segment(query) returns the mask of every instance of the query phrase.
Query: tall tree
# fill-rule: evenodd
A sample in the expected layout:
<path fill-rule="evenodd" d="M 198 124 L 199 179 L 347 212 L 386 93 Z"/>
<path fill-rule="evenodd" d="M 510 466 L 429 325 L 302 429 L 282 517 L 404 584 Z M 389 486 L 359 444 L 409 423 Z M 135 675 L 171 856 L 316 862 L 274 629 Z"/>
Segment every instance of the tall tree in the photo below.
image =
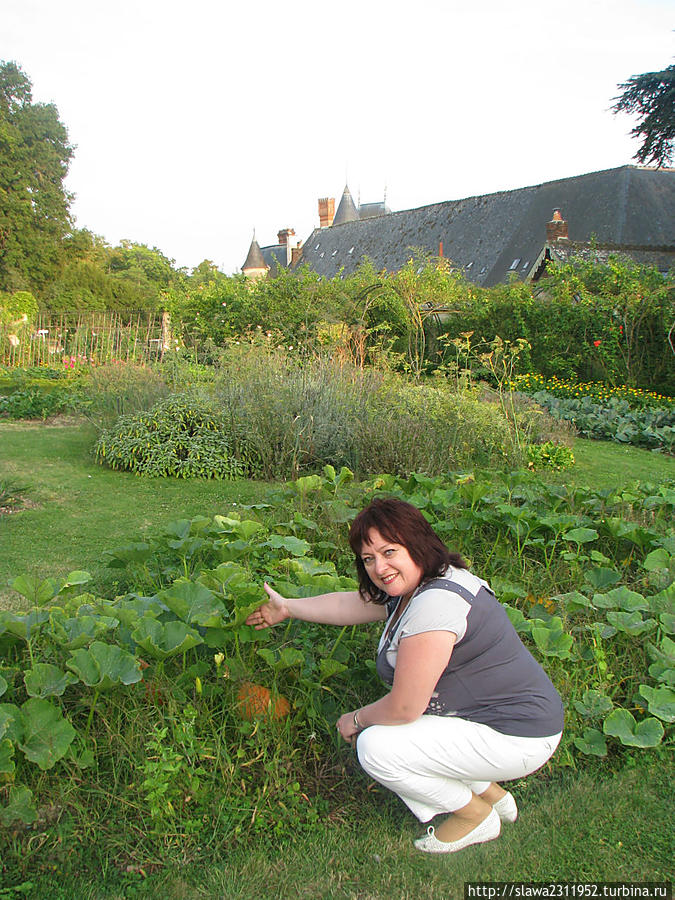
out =
<path fill-rule="evenodd" d="M 54 275 L 59 263 L 62 239 L 71 227 L 69 208 L 71 197 L 65 189 L 64 182 L 73 152 L 66 130 L 59 118 L 58 110 L 53 104 L 33 103 L 31 82 L 15 62 L 0 62 L 0 291 L 26 289 L 40 293 Z"/>
<path fill-rule="evenodd" d="M 642 145 L 634 156 L 641 164 L 655 163 L 659 167 L 668 165 L 673 156 L 675 137 L 675 64 L 662 71 L 633 76 L 626 82 L 617 86 L 622 90 L 611 109 L 616 113 L 623 112 L 637 115 L 639 120 L 637 125 L 629 132 L 634 136 L 642 139 Z"/>

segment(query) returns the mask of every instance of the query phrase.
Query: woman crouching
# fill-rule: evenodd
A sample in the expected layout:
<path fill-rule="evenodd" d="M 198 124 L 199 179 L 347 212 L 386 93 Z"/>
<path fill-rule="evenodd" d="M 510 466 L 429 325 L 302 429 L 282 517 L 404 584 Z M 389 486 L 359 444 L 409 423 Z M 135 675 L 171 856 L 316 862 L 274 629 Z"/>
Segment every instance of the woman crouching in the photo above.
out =
<path fill-rule="evenodd" d="M 447 816 L 414 843 L 420 851 L 444 854 L 499 837 L 502 822 L 516 821 L 516 800 L 496 782 L 522 778 L 540 768 L 552 755 L 560 741 L 563 725 L 563 704 L 549 678 L 523 644 L 486 582 L 469 572 L 460 556 L 449 551 L 416 507 L 396 499 L 376 499 L 355 518 L 350 530 L 350 543 L 355 555 L 360 590 L 287 600 L 265 584 L 269 600 L 248 618 L 248 623 L 262 629 L 290 617 L 340 626 L 386 620 L 377 655 L 377 673 L 392 689 L 378 701 L 340 716 L 336 727 L 345 740 L 356 743 L 360 764 L 370 776 L 397 794 L 422 823 L 441 815 Z"/>

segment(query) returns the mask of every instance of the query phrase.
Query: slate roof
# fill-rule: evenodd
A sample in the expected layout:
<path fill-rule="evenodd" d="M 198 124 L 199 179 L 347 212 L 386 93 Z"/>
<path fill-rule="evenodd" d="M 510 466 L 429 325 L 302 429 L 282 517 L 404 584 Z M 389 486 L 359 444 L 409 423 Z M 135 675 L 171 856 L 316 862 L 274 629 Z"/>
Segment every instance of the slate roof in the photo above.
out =
<path fill-rule="evenodd" d="M 551 258 L 555 261 L 564 263 L 573 258 L 579 258 L 606 263 L 611 255 L 626 255 L 638 264 L 657 268 L 661 272 L 666 273 L 675 266 L 675 245 L 670 247 L 665 246 L 661 247 L 655 246 L 633 245 L 598 244 L 594 242 L 564 241 L 556 241 L 549 249 Z"/>
<path fill-rule="evenodd" d="M 263 268 L 267 265 L 260 247 L 254 235 L 251 243 L 246 260 L 242 266 L 242 271 L 249 269 L 258 269 Z"/>
<path fill-rule="evenodd" d="M 348 186 L 345 186 L 342 197 L 333 221 L 333 225 L 338 225 L 358 220 L 359 215 L 350 192 Z"/>
<path fill-rule="evenodd" d="M 541 256 L 546 242 L 545 227 L 557 207 L 569 225 L 569 241 L 589 241 L 593 235 L 599 242 L 620 246 L 629 245 L 675 247 L 675 169 L 649 169 L 632 166 L 616 168 L 513 190 L 466 198 L 339 224 L 336 219 L 331 227 L 314 230 L 305 242 L 299 264 L 306 263 L 325 278 L 353 272 L 364 257 L 369 257 L 377 269 L 398 270 L 413 256 L 412 248 L 418 248 L 433 256 L 439 256 L 439 244 L 443 242 L 443 255 L 464 270 L 468 279 L 482 286 L 490 286 L 505 280 L 511 273 L 525 279 Z"/>
<path fill-rule="evenodd" d="M 287 268 L 287 248 L 285 244 L 278 244 L 260 248 L 265 264 L 269 266 L 269 276 L 273 278 L 278 274 L 278 267 Z"/>
<path fill-rule="evenodd" d="M 358 208 L 358 214 L 360 219 L 389 214 L 391 211 L 386 205 L 384 201 L 375 202 L 360 204 Z"/>

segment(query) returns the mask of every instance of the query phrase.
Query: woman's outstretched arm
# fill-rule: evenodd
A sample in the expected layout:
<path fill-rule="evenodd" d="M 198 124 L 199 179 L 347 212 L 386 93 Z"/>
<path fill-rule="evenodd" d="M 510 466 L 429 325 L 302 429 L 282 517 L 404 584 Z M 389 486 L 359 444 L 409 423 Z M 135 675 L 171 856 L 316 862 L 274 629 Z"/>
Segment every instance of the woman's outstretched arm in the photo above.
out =
<path fill-rule="evenodd" d="M 278 624 L 288 618 L 294 618 L 304 621 L 341 626 L 381 621 L 385 620 L 387 615 L 386 607 L 365 601 L 357 591 L 335 592 L 304 598 L 285 598 L 265 583 L 264 589 L 269 599 L 264 603 L 247 618 L 246 623 L 260 629 Z"/>

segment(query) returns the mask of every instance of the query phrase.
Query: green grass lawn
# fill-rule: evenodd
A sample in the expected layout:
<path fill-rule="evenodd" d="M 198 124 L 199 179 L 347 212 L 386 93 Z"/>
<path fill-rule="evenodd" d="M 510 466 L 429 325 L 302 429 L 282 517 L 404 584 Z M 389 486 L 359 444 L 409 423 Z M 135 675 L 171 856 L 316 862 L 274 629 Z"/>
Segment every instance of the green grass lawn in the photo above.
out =
<path fill-rule="evenodd" d="M 96 434 L 89 425 L 49 425 L 33 423 L 4 424 L 0 425 L 0 478 L 7 478 L 26 488 L 27 508 L 0 517 L 0 607 L 19 604 L 22 600 L 7 588 L 7 579 L 25 572 L 43 577 L 54 575 L 62 576 L 75 569 L 84 569 L 96 576 L 101 570 L 101 552 L 133 538 L 146 529 L 155 528 L 174 519 L 228 513 L 238 504 L 255 502 L 270 489 L 268 485 L 244 480 L 230 482 L 201 479 L 180 480 L 142 478 L 126 472 L 114 472 L 95 463 L 90 452 Z"/>
<path fill-rule="evenodd" d="M 337 810 L 312 830 L 279 839 L 270 834 L 234 847 L 228 859 L 208 867 L 190 865 L 178 871 L 153 873 L 152 869 L 132 875 L 109 871 L 106 881 L 88 875 L 72 878 L 54 877 L 40 883 L 40 897 L 55 900 L 120 900 L 127 897 L 196 900 L 201 897 L 228 900 L 287 900 L 292 897 L 313 900 L 433 900 L 462 897 L 465 881 L 626 881 L 630 882 L 671 881 L 675 875 L 675 844 L 671 811 L 672 767 L 664 764 L 628 769 L 609 777 L 571 772 L 553 778 L 535 774 L 514 788 L 521 809 L 518 822 L 504 826 L 499 840 L 447 856 L 428 856 L 413 850 L 412 839 L 425 831 L 396 799 L 375 791 L 364 795 L 361 809 Z"/>
<path fill-rule="evenodd" d="M 576 466 L 559 474 L 558 478 L 568 480 L 576 484 L 585 484 L 593 488 L 606 487 L 615 487 L 637 480 L 655 482 L 670 478 L 675 478 L 675 458 L 659 453 L 615 442 L 599 441 L 577 438 L 573 448 Z"/>

